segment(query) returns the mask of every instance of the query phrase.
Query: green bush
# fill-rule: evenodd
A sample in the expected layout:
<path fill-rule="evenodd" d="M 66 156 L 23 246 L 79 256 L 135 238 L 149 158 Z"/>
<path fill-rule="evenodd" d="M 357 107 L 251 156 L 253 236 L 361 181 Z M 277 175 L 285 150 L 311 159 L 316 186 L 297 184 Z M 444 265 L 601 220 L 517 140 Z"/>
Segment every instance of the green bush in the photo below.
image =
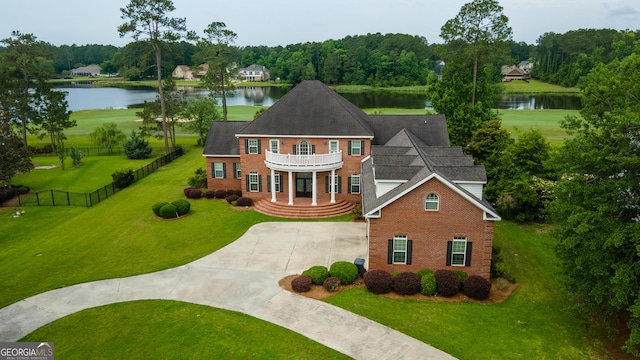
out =
<path fill-rule="evenodd" d="M 188 183 L 190 187 L 195 188 L 207 188 L 207 174 L 205 169 L 203 168 L 198 168 L 195 172 L 194 176 L 188 179 Z"/>
<path fill-rule="evenodd" d="M 428 296 L 431 296 L 435 295 L 437 289 L 437 285 L 435 275 L 433 271 L 429 272 L 431 273 L 425 273 L 421 278 L 421 285 L 420 290 L 421 294 Z"/>
<path fill-rule="evenodd" d="M 123 145 L 125 154 L 129 159 L 144 159 L 149 157 L 152 153 L 152 149 L 148 141 L 134 131 L 132 131 L 131 138 L 124 141 Z"/>
<path fill-rule="evenodd" d="M 160 216 L 160 209 L 165 205 L 169 203 L 167 202 L 158 202 L 152 206 L 152 210 L 156 216 Z"/>
<path fill-rule="evenodd" d="M 125 169 L 121 169 L 111 174 L 114 184 L 117 188 L 121 189 L 125 188 L 130 185 L 135 181 L 133 170 L 129 168 Z"/>
<path fill-rule="evenodd" d="M 190 202 L 185 199 L 181 199 L 173 202 L 171 203 L 176 206 L 179 215 L 181 216 L 187 214 L 190 210 Z"/>
<path fill-rule="evenodd" d="M 346 285 L 352 284 L 358 276 L 358 270 L 355 264 L 345 261 L 339 261 L 332 264 L 329 270 L 330 276 L 340 278 L 341 284 Z"/>
<path fill-rule="evenodd" d="M 458 270 L 453 270 L 454 272 L 459 278 L 462 284 L 468 277 L 468 274 L 466 272 Z"/>
<path fill-rule="evenodd" d="M 163 218 L 167 219 L 172 218 L 176 218 L 179 216 L 177 207 L 172 204 L 168 203 L 161 207 L 159 211 L 159 215 Z"/>
<path fill-rule="evenodd" d="M 327 278 L 329 277 L 329 273 L 328 269 L 324 266 L 314 266 L 306 270 L 302 273 L 302 275 L 309 276 L 312 280 L 313 284 L 318 285 L 322 285 Z"/>
<path fill-rule="evenodd" d="M 419 271 L 418 270 L 417 274 L 420 278 L 424 277 L 424 276 L 429 274 L 433 275 L 434 273 L 434 271 L 430 269 L 423 269 Z"/>

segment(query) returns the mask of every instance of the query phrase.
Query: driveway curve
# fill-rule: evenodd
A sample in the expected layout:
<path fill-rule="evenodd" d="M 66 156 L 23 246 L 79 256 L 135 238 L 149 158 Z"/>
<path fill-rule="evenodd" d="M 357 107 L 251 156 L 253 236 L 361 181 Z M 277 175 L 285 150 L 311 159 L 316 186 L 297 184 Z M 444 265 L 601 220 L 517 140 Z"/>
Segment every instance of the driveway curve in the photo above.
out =
<path fill-rule="evenodd" d="M 80 284 L 50 291 L 36 295 L 0 309 L 0 342 L 16 341 L 40 327 L 67 315 L 89 308 L 115 303 L 139 300 L 162 299 L 188 302 L 241 312 L 287 328 L 356 359 L 454 359 L 450 355 L 397 331 L 363 317 L 326 303 L 288 292 L 279 287 L 278 281 L 286 275 L 299 273 L 313 265 L 328 265 L 339 260 L 352 261 L 357 257 L 366 258 L 367 250 L 364 223 L 312 223 L 306 222 L 284 223 L 277 222 L 256 224 L 236 241 L 213 253 L 186 265 L 171 269 L 127 278 L 112 279 Z"/>

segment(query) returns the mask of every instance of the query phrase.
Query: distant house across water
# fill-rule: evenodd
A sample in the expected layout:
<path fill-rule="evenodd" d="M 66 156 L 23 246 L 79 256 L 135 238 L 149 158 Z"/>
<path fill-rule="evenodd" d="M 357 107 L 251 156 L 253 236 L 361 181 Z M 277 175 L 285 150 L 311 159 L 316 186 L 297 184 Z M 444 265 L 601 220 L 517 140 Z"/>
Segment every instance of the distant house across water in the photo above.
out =
<path fill-rule="evenodd" d="M 93 64 L 92 65 L 86 66 L 81 67 L 72 69 L 71 72 L 73 76 L 87 76 L 92 77 L 99 76 L 101 72 L 101 68 L 99 65 Z"/>

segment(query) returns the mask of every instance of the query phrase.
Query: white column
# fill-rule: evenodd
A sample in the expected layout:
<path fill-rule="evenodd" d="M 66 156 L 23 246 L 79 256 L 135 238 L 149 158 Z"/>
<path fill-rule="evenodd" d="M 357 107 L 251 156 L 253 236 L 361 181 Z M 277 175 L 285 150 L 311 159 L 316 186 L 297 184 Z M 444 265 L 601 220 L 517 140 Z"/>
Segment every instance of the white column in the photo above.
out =
<path fill-rule="evenodd" d="M 315 206 L 317 205 L 317 193 L 316 195 L 317 189 L 317 173 L 318 172 L 314 171 L 311 173 L 313 174 L 312 179 L 312 205 Z"/>
<path fill-rule="evenodd" d="M 294 204 L 293 199 L 293 178 L 292 173 L 290 170 L 288 173 L 288 184 L 289 200 L 288 205 L 292 205 Z"/>
<path fill-rule="evenodd" d="M 330 183 L 331 203 L 335 203 L 336 202 L 335 195 L 335 187 L 336 189 L 335 182 L 335 170 L 334 168 L 331 172 Z"/>
<path fill-rule="evenodd" d="M 274 169 L 271 169 L 271 188 L 270 190 L 272 194 L 272 198 L 271 200 L 272 202 L 276 202 L 276 198 L 275 179 L 275 173 Z"/>

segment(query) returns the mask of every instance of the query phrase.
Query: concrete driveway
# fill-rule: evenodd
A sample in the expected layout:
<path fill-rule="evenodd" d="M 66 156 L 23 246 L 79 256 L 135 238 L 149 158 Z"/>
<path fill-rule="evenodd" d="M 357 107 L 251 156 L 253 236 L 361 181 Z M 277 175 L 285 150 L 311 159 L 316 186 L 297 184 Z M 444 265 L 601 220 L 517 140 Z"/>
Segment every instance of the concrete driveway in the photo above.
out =
<path fill-rule="evenodd" d="M 352 261 L 358 257 L 366 258 L 367 246 L 364 223 L 311 223 L 307 222 L 279 223 L 256 224 L 236 241 L 220 250 L 189 264 L 168 270 L 132 277 L 91 282 L 54 290 L 31 297 L 0 309 L 0 342 L 16 341 L 36 329 L 59 318 L 88 308 L 120 302 L 148 299 L 163 299 L 189 302 L 241 312 L 276 324 L 297 332 L 322 344 L 357 359 L 453 359 L 451 356 L 408 336 L 365 318 L 325 303 L 285 291 L 278 286 L 278 282 L 283 276 L 300 273 L 313 265 L 328 265 L 339 260 Z"/>

